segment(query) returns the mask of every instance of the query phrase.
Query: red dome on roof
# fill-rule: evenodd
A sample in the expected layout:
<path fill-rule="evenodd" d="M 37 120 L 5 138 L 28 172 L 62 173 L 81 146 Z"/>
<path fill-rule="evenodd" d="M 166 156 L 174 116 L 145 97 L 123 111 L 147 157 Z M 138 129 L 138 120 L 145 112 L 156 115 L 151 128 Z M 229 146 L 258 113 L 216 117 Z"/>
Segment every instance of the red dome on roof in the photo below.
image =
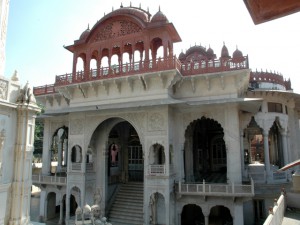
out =
<path fill-rule="evenodd" d="M 179 55 L 178 59 L 180 60 L 184 60 L 184 59 L 186 56 L 182 51 Z"/>
<path fill-rule="evenodd" d="M 230 56 L 227 48 L 225 44 L 224 42 L 224 44 L 221 51 L 221 58 L 230 58 Z"/>
<path fill-rule="evenodd" d="M 128 14 L 126 15 L 131 15 L 137 18 L 138 18 L 144 22 L 149 22 L 149 19 L 151 15 L 150 13 L 140 8 L 130 6 L 128 7 L 123 7 L 121 4 L 121 8 L 115 10 L 109 13 L 101 19 L 98 23 L 100 23 L 110 17 L 118 16 L 120 15 L 122 16 Z"/>
<path fill-rule="evenodd" d="M 161 12 L 159 8 L 159 11 L 152 17 L 151 22 L 163 22 L 168 23 L 168 19 L 167 18 L 164 14 L 164 13 Z"/>
<path fill-rule="evenodd" d="M 79 39 L 82 40 L 86 39 L 89 34 L 90 34 L 90 30 L 89 27 L 81 34 Z"/>
<path fill-rule="evenodd" d="M 211 55 L 214 55 L 214 53 L 213 49 L 209 46 L 208 50 L 207 48 L 207 53 Z"/>
<path fill-rule="evenodd" d="M 239 58 L 243 57 L 243 55 L 241 51 L 239 49 L 238 51 L 238 47 L 233 53 L 233 58 Z"/>

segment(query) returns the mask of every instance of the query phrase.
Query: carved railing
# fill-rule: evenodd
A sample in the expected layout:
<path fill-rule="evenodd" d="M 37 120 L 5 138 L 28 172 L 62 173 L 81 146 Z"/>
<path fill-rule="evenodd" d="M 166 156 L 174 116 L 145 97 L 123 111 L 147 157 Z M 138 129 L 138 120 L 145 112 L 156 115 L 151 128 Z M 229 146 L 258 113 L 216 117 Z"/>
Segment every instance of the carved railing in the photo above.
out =
<path fill-rule="evenodd" d="M 34 95 L 39 96 L 37 95 L 51 94 L 55 92 L 54 85 L 55 84 L 50 84 L 52 85 L 47 85 L 35 87 L 34 86 L 33 91 Z"/>
<path fill-rule="evenodd" d="M 166 166 L 164 165 L 149 165 L 149 171 L 148 169 L 149 175 L 166 175 Z"/>
<path fill-rule="evenodd" d="M 222 196 L 243 197 L 247 197 L 254 196 L 254 183 L 252 179 L 250 185 L 248 185 L 232 183 L 231 184 L 207 183 L 204 181 L 201 183 L 184 183 L 180 182 L 178 183 L 178 187 L 176 189 L 179 195 L 191 195 L 212 196 Z"/>
<path fill-rule="evenodd" d="M 44 175 L 38 174 L 40 175 L 32 175 L 32 183 L 35 184 L 47 184 L 62 185 L 66 185 L 67 181 L 67 177 L 52 176 Z"/>
<path fill-rule="evenodd" d="M 93 164 L 94 163 L 87 163 L 86 166 L 86 171 L 89 172 L 93 172 L 94 169 Z"/>
<path fill-rule="evenodd" d="M 71 170 L 74 171 L 80 171 L 81 169 L 81 163 L 72 163 L 71 166 Z"/>
<path fill-rule="evenodd" d="M 246 55 L 242 60 L 238 63 L 230 59 L 226 61 L 214 60 L 205 60 L 198 62 L 191 62 L 182 64 L 181 69 L 181 71 L 182 75 L 186 76 L 200 74 L 212 73 L 230 71 L 234 70 L 247 69 L 249 68 L 248 59 Z"/>
<path fill-rule="evenodd" d="M 36 87 L 34 87 L 33 92 L 35 96 L 48 94 L 55 93 L 55 87 L 63 86 L 87 82 L 106 79 L 139 74 L 161 71 L 176 69 L 184 76 L 229 71 L 236 70 L 245 69 L 249 68 L 248 60 L 247 56 L 243 57 L 241 61 L 237 63 L 231 59 L 230 59 L 225 62 L 218 60 L 205 60 L 200 62 L 182 63 L 174 56 L 173 57 L 163 58 L 159 58 L 154 61 L 152 60 L 129 63 L 108 67 L 103 67 L 99 69 L 93 69 L 86 71 L 79 71 L 75 73 L 68 73 L 61 75 L 57 75 L 55 80 L 55 84 Z"/>
<path fill-rule="evenodd" d="M 167 70 L 176 69 L 180 70 L 180 64 L 179 60 L 175 57 L 170 57 L 168 58 L 160 58 L 155 61 L 151 60 L 132 63 L 127 63 L 122 65 L 118 65 L 109 67 L 103 67 L 98 70 L 96 69 L 92 69 L 86 72 L 82 71 L 76 72 L 76 74 L 72 74 L 72 73 L 56 76 L 55 86 L 61 86 L 85 82 L 110 78 L 116 78 L 121 76 L 125 76 L 145 73 L 161 71 Z"/>

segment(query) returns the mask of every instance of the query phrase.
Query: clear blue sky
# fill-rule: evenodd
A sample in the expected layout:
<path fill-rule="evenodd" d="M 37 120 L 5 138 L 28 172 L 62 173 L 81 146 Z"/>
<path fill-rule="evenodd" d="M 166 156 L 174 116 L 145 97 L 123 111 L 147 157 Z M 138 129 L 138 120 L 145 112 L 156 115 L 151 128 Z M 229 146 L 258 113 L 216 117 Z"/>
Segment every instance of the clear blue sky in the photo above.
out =
<path fill-rule="evenodd" d="M 180 52 L 196 44 L 212 48 L 219 58 L 224 41 L 231 55 L 237 46 L 244 54 L 249 56 L 250 66 L 253 70 L 269 70 L 281 72 L 285 78 L 291 78 L 294 91 L 300 94 L 300 13 L 295 14 L 266 23 L 258 25 L 254 25 L 244 4 L 243 0 L 232 0 L 228 1 L 218 0 L 188 0 L 182 1 L 156 0 L 132 1 L 132 6 L 139 6 L 141 1 L 141 8 L 148 9 L 153 16 L 160 6 L 162 11 L 174 25 L 182 39 L 181 43 L 175 44 L 174 52 L 178 56 Z M 129 6 L 129 1 L 81 0 L 10 0 L 10 6 L 6 47 L 6 56 L 5 77 L 11 77 L 13 71 L 17 69 L 20 80 L 23 86 L 28 80 L 31 86 L 36 86 L 54 83 L 55 76 L 71 72 L 72 68 L 72 54 L 62 46 L 72 44 L 88 26 L 92 27 L 104 14 L 120 7 L 121 1 L 124 6 Z"/>

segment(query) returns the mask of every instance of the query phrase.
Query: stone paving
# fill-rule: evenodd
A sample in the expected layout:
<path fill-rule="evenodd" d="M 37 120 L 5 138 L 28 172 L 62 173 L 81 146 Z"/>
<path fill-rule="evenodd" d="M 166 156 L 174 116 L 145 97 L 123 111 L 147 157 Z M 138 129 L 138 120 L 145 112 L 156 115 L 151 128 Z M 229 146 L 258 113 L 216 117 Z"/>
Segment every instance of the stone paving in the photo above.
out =
<path fill-rule="evenodd" d="M 300 209 L 296 209 L 290 210 L 287 209 L 285 213 L 285 216 L 281 225 L 300 225 Z"/>

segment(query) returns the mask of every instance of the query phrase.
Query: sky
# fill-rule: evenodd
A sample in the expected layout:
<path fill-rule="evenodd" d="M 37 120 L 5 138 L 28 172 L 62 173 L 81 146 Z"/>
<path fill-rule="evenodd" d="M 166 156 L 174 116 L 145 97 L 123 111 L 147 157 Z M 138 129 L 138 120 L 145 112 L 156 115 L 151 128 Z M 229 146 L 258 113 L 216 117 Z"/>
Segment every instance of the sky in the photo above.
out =
<path fill-rule="evenodd" d="M 149 12 L 153 15 L 160 9 L 174 25 L 183 42 L 174 44 L 174 54 L 179 55 L 181 51 L 185 51 L 196 44 L 207 48 L 210 46 L 219 58 L 224 42 L 231 55 L 237 48 L 249 57 L 249 63 L 252 70 L 274 71 L 280 73 L 287 79 L 291 79 L 293 91 L 300 94 L 300 12 L 265 23 L 257 25 L 254 24 L 243 0 L 187 0 L 183 1 L 157 0 L 131 0 L 132 6 L 141 7 L 146 10 L 149 8 Z M 55 80 L 55 75 L 61 75 L 72 71 L 73 54 L 63 47 L 74 43 L 88 26 L 92 26 L 106 14 L 110 13 L 114 9 L 120 8 L 121 2 L 125 8 L 130 5 L 130 1 L 84 0 L 10 0 L 6 48 L 6 62 L 4 76 L 10 78 L 16 69 L 22 86 L 28 81 L 31 86 L 39 86 L 47 84 L 53 84 Z"/>

